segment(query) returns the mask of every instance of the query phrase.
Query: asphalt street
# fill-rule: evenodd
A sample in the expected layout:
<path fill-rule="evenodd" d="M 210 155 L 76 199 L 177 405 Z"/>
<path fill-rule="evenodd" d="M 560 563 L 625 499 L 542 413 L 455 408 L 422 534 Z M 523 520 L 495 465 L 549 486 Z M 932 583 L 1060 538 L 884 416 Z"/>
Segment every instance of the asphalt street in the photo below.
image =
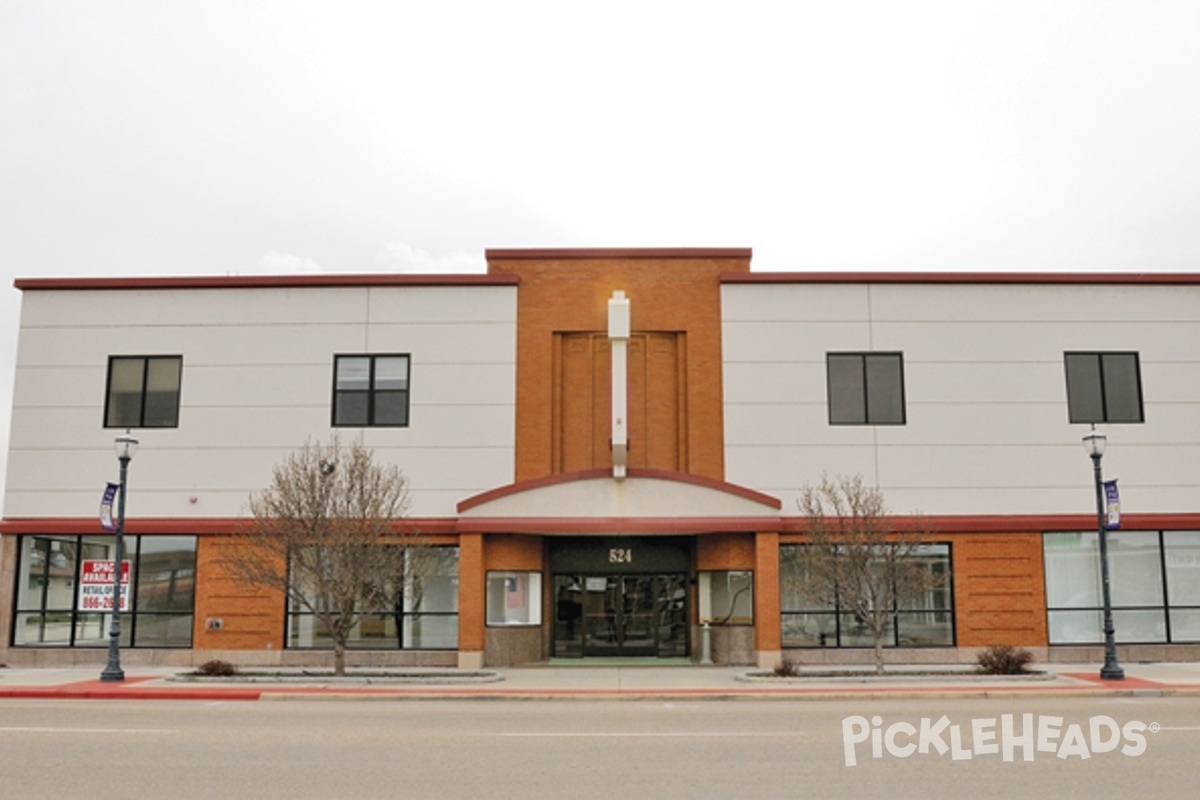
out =
<path fill-rule="evenodd" d="M 867 698 L 813 702 L 767 699 L 678 702 L 667 700 L 417 700 L 384 703 L 338 698 L 261 702 L 0 700 L 0 796 L 16 798 L 276 798 L 656 798 L 921 798 L 939 797 L 1174 798 L 1195 796 L 1195 762 L 1200 752 L 1200 697 Z"/>

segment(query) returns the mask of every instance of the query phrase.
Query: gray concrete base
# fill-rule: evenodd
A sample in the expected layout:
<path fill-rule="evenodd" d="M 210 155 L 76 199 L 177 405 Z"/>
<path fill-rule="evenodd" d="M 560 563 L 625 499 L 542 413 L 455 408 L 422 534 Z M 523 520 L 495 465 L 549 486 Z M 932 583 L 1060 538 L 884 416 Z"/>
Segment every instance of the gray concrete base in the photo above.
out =
<path fill-rule="evenodd" d="M 326 650 L 203 650 L 123 648 L 120 655 L 123 666 L 193 667 L 215 658 L 242 667 L 323 667 L 331 665 L 332 653 Z M 874 663 L 872 648 L 789 649 L 780 651 L 753 651 L 738 637 L 743 631 L 736 631 L 725 641 L 714 635 L 714 659 L 717 663 L 753 665 L 761 669 L 772 669 L 785 658 L 801 666 L 844 665 L 866 665 Z M 347 666 L 367 668 L 408 667 L 453 667 L 472 669 L 522 663 L 493 657 L 503 653 L 439 651 L 348 651 Z M 108 653 L 105 648 L 37 648 L 11 647 L 0 650 L 0 664 L 21 668 L 103 667 Z M 981 648 L 891 648 L 884 650 L 884 664 L 975 664 Z M 1148 663 L 1200 662 L 1200 644 L 1179 645 L 1118 645 L 1118 660 L 1123 664 Z M 1056 647 L 1026 647 L 1034 655 L 1034 664 L 1072 664 L 1103 663 L 1103 645 Z"/>
<path fill-rule="evenodd" d="M 478 651 L 460 651 L 457 655 L 457 665 L 459 669 L 478 670 L 483 669 L 485 658 L 484 652 Z"/>

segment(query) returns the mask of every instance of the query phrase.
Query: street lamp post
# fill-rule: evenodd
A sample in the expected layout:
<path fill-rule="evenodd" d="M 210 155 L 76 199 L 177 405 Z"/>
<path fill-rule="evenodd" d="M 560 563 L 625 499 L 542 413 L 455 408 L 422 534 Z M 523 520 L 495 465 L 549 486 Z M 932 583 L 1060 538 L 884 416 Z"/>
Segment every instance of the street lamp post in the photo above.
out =
<path fill-rule="evenodd" d="M 120 609 L 122 566 L 124 551 L 125 504 L 128 466 L 136 451 L 139 442 L 127 431 L 115 439 L 115 448 L 120 467 L 113 581 L 113 602 L 107 663 L 100 676 L 100 680 L 106 682 L 124 681 L 125 676 L 120 664 Z"/>
<path fill-rule="evenodd" d="M 1124 669 L 1118 664 L 1115 642 L 1115 629 L 1113 624 L 1109 567 L 1107 545 L 1107 533 L 1101 461 L 1106 445 L 1106 435 L 1096 431 L 1093 424 L 1091 431 L 1083 439 L 1084 446 L 1093 462 L 1102 586 L 1103 618 L 1103 628 L 1105 640 L 1105 660 L 1099 676 L 1106 680 L 1124 680 L 1125 676 Z"/>

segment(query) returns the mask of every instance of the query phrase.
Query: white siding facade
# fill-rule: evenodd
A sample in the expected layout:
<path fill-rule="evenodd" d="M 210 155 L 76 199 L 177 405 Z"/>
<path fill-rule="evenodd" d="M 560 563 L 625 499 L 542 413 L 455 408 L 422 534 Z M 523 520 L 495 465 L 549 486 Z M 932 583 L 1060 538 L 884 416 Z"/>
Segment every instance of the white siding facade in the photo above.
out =
<path fill-rule="evenodd" d="M 24 290 L 5 504 L 6 518 L 85 517 L 96 513 L 103 484 L 117 477 L 112 441 L 118 431 L 102 427 L 109 355 L 179 355 L 183 360 L 178 428 L 138 428 L 140 447 L 130 469 L 130 513 L 145 518 L 237 517 L 245 512 L 249 495 L 269 483 L 272 465 L 309 439 L 326 441 L 336 430 L 344 440 L 359 438 L 383 460 L 400 466 L 410 480 L 414 517 L 453 516 L 457 501 L 514 479 L 516 287 L 509 285 L 364 285 L 327 286 Z M 331 422 L 334 355 L 398 353 L 411 355 L 408 427 L 333 428 Z"/>
<path fill-rule="evenodd" d="M 861 473 L 866 481 L 881 488 L 892 512 L 936 515 L 1051 514 L 1080 513 L 1094 508 L 1091 464 L 1080 442 L 1088 426 L 1068 423 L 1064 351 L 1133 351 L 1139 353 L 1145 423 L 1100 425 L 1109 442 L 1103 464 L 1106 478 L 1119 478 L 1125 513 L 1193 513 L 1200 504 L 1200 286 L 1053 282 L 777 282 L 725 284 L 722 289 L 726 479 L 778 497 L 794 512 L 800 490 L 828 475 Z M 830 425 L 827 404 L 826 353 L 900 351 L 903 355 L 906 424 L 900 425 Z"/>

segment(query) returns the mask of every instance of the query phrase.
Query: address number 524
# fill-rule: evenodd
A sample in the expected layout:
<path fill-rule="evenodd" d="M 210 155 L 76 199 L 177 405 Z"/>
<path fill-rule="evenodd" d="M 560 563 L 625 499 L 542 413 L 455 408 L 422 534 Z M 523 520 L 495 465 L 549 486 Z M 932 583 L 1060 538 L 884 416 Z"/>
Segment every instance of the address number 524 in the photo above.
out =
<path fill-rule="evenodd" d="M 613 548 L 609 550 L 609 557 L 608 559 L 610 563 L 633 563 L 633 554 L 632 549 L 624 548 Z"/>

